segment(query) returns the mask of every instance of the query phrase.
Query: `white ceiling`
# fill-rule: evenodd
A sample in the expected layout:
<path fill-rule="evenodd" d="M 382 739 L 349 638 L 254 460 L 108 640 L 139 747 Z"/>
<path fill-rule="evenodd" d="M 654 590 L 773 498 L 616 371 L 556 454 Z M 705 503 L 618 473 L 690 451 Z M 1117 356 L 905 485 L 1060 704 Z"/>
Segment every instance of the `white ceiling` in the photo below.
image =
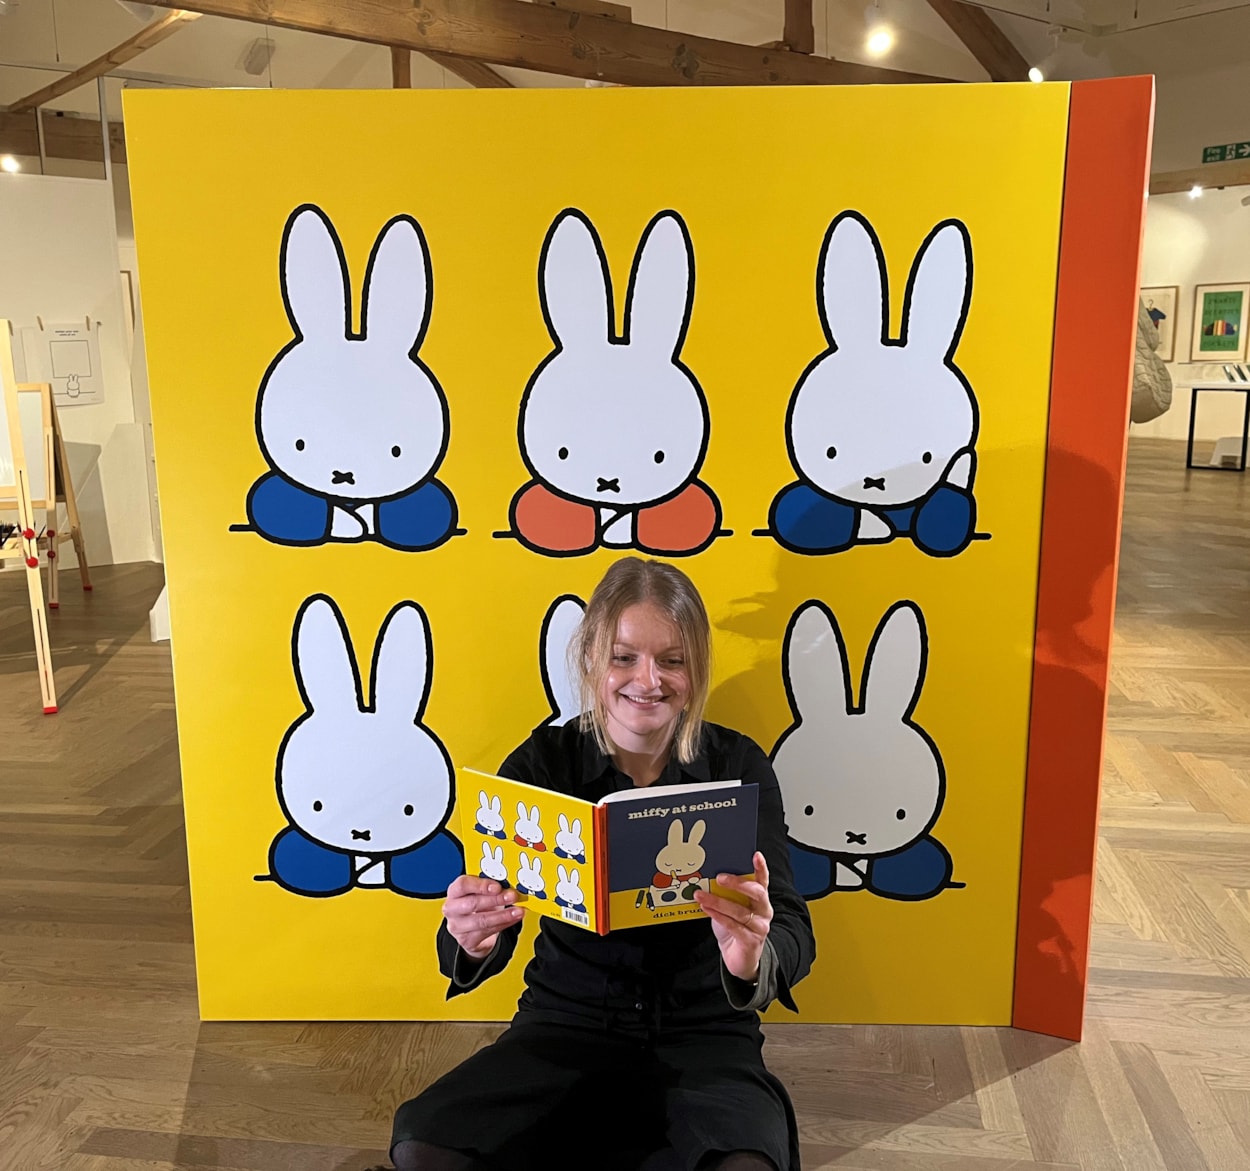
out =
<path fill-rule="evenodd" d="M 988 0 L 984 5 L 1027 59 L 1057 81 L 1154 72 L 1158 76 L 1160 125 L 1167 125 L 1169 93 L 1190 103 L 1201 99 L 1207 79 L 1213 79 L 1211 108 L 1223 111 L 1192 126 L 1195 146 L 1175 144 L 1176 167 L 1198 164 L 1201 144 L 1235 136 L 1250 140 L 1250 0 Z M 287 88 L 383 88 L 391 85 L 389 52 L 381 47 L 205 16 L 120 68 L 106 87 L 111 117 L 120 118 L 120 92 L 123 85 L 268 86 Z M 137 31 L 154 12 L 112 0 L 0 0 L 0 106 L 14 101 L 101 54 Z M 633 0 L 634 22 L 749 44 L 781 38 L 784 0 Z M 985 73 L 925 0 L 875 0 L 876 7 L 897 28 L 898 44 L 882 65 L 969 81 L 986 79 Z M 814 0 L 816 53 L 865 62 L 866 11 L 874 0 Z M 465 83 L 414 53 L 413 84 L 418 87 L 461 86 Z M 273 39 L 271 68 L 259 78 L 245 73 L 241 63 L 250 44 L 264 36 Z M 92 84 L 51 103 L 49 107 L 98 117 L 97 89 Z M 579 80 L 500 68 L 515 84 L 527 86 L 582 85 Z M 1178 108 L 1172 120 L 1182 134 L 1187 128 Z"/>

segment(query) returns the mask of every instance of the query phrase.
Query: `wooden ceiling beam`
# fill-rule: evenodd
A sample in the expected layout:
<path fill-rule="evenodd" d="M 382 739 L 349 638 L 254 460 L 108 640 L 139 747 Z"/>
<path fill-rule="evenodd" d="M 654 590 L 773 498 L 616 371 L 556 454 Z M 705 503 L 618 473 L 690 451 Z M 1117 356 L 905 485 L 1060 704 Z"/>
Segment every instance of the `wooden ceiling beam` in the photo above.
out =
<path fill-rule="evenodd" d="M 158 18 L 101 56 L 8 106 L 7 111 L 14 114 L 26 113 L 103 76 L 169 37 L 190 23 L 199 19 L 201 13 L 176 9 Z"/>
<path fill-rule="evenodd" d="M 928 0 L 929 5 L 945 22 L 994 81 L 1024 81 L 1028 79 L 1029 63 L 983 8 L 957 0 Z"/>
<path fill-rule="evenodd" d="M 412 89 L 411 72 L 411 53 L 409 49 L 392 46 L 390 50 L 392 78 L 392 87 L 398 89 Z"/>
<path fill-rule="evenodd" d="M 48 157 L 102 163 L 102 144 L 100 123 L 97 119 L 66 116 L 57 116 L 55 112 L 42 111 L 46 153 Z M 0 112 L 0 153 L 37 158 L 39 154 L 38 134 L 35 120 L 38 112 L 33 111 L 22 114 Z M 121 122 L 110 122 L 109 129 L 112 161 L 116 164 L 126 164 L 125 141 Z"/>
<path fill-rule="evenodd" d="M 1195 186 L 1211 189 L 1222 187 L 1250 185 L 1250 160 L 1235 160 L 1203 165 L 1198 167 L 1153 175 L 1150 180 L 1149 191 L 1151 195 L 1184 192 L 1188 192 Z"/>
<path fill-rule="evenodd" d="M 194 0 L 193 9 L 201 13 L 342 38 L 563 75 L 627 85 L 877 84 L 938 82 L 949 79 L 833 60 L 782 49 L 763 49 L 634 24 L 603 15 L 575 12 L 520 0 Z M 174 7 L 173 0 L 155 0 L 157 6 Z"/>
<path fill-rule="evenodd" d="M 792 51 L 805 54 L 812 54 L 815 50 L 812 0 L 785 0 L 783 43 Z"/>
<path fill-rule="evenodd" d="M 476 88 L 514 88 L 513 83 L 488 65 L 470 58 L 452 56 L 445 53 L 426 51 L 425 57 Z"/>

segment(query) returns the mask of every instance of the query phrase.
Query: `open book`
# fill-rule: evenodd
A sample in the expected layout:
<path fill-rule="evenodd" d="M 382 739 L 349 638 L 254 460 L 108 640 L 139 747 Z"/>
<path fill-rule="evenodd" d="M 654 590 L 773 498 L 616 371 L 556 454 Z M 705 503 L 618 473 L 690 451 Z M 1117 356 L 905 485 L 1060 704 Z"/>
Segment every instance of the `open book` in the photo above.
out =
<path fill-rule="evenodd" d="M 526 908 L 605 935 L 610 930 L 689 918 L 704 914 L 693 898 L 698 888 L 745 902 L 713 881 L 716 874 L 751 875 L 756 842 L 758 786 L 732 781 L 638 788 L 612 793 L 596 804 L 560 793 L 462 767 L 461 823 L 467 870 L 516 888 Z"/>

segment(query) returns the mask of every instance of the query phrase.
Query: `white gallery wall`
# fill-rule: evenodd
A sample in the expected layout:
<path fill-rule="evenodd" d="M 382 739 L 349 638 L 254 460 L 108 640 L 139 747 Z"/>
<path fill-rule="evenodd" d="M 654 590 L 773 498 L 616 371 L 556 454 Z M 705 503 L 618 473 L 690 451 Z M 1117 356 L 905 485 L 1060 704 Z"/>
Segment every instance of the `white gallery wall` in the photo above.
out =
<path fill-rule="evenodd" d="M 16 330 L 43 322 L 79 321 L 87 317 L 99 324 L 99 351 L 105 391 L 104 402 L 59 410 L 91 564 L 106 564 L 151 560 L 156 558 L 143 423 L 137 419 L 131 381 L 130 332 L 123 304 L 113 187 L 102 179 L 0 174 L 0 317 L 10 318 Z M 73 548 L 63 544 L 64 568 L 73 565 Z"/>
<path fill-rule="evenodd" d="M 1242 206 L 1241 200 L 1250 194 L 1248 186 L 1206 191 L 1196 199 L 1185 193 L 1153 196 L 1149 199 L 1142 263 L 1141 286 L 1178 286 L 1175 360 L 1167 365 L 1175 386 L 1172 409 L 1149 423 L 1132 425 L 1131 435 L 1186 439 L 1188 425 L 1190 393 L 1186 383 L 1224 379 L 1220 365 L 1189 363 L 1196 285 L 1235 282 L 1250 283 L 1250 206 Z M 1246 398 L 1238 394 L 1201 394 L 1194 436 L 1205 441 L 1241 433 Z M 1250 115 L 1245 126 L 1250 138 Z"/>

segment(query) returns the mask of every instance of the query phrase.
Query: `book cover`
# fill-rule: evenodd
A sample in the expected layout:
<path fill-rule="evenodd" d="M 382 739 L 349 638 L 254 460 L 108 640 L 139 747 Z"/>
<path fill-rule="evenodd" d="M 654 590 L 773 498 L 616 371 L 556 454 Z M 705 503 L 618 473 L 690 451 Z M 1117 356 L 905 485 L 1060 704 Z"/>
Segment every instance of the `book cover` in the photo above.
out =
<path fill-rule="evenodd" d="M 704 914 L 693 897 L 700 888 L 744 902 L 712 881 L 717 873 L 751 874 L 755 848 L 758 787 L 734 781 L 626 790 L 611 794 L 598 804 L 464 767 L 460 817 L 467 871 L 514 887 L 526 909 L 605 935 L 611 929 L 651 925 Z"/>

